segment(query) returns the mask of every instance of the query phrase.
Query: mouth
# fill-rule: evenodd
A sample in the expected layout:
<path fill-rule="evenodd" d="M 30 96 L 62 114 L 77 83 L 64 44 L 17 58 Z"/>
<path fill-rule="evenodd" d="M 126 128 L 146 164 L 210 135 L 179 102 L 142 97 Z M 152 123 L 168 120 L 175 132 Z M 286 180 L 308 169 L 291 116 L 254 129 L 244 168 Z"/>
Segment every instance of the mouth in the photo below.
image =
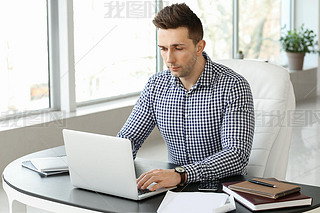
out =
<path fill-rule="evenodd" d="M 178 66 L 170 66 L 169 69 L 173 71 L 176 71 L 180 69 L 182 67 Z"/>

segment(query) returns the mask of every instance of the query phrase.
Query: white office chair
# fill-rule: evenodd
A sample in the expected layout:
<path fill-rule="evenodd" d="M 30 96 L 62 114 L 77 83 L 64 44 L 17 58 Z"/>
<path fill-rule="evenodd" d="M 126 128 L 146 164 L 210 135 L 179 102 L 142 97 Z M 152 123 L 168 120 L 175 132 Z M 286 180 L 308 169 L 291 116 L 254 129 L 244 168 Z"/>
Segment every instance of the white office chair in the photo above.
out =
<path fill-rule="evenodd" d="M 287 168 L 289 149 L 291 142 L 291 134 L 292 128 L 291 124 L 292 118 L 295 108 L 295 98 L 288 71 L 281 67 L 261 61 L 247 60 L 219 60 L 215 62 L 225 65 L 229 67 L 247 79 L 251 87 L 254 101 L 255 111 L 255 130 L 253 144 L 248 167 L 248 175 L 258 177 L 273 177 L 281 180 L 285 180 Z"/>

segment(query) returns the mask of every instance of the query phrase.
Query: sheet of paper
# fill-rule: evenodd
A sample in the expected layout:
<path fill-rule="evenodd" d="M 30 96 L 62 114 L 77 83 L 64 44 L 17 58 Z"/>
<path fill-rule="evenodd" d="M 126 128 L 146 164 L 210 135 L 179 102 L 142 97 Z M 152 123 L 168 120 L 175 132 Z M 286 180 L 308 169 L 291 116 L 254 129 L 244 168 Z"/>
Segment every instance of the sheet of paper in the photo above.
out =
<path fill-rule="evenodd" d="M 168 191 L 157 211 L 159 213 L 175 213 L 179 212 L 188 213 L 188 212 L 192 213 L 196 212 L 209 213 L 219 213 L 231 211 L 235 209 L 235 203 L 233 198 L 228 195 L 224 193 L 219 193 L 197 192 L 174 192 Z"/>

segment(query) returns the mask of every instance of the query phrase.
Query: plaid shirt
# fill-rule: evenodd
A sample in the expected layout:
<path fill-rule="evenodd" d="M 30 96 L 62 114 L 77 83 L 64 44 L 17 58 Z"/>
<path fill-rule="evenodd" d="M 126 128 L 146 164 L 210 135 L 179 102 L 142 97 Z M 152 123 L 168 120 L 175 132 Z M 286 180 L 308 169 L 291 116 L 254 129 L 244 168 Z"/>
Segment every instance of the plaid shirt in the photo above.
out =
<path fill-rule="evenodd" d="M 184 88 L 179 79 L 173 76 L 169 70 L 157 73 L 149 79 L 128 120 L 118 134 L 119 137 L 127 138 L 132 141 L 133 157 L 156 125 L 167 145 L 169 162 L 180 165 L 186 169 L 189 182 L 208 180 L 246 173 L 247 166 L 252 144 L 254 129 L 254 111 L 252 95 L 248 82 L 241 76 L 225 66 L 215 63 L 203 52 L 206 62 L 203 72 L 193 87 L 188 91 Z"/>

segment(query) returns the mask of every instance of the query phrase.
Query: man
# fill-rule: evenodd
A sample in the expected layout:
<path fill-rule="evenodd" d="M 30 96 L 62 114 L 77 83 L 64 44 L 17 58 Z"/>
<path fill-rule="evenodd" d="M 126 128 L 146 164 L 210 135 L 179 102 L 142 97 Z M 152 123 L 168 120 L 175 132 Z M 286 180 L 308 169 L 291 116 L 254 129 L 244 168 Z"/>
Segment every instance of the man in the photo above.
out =
<path fill-rule="evenodd" d="M 203 39 L 203 29 L 200 19 L 184 4 L 174 4 L 161 10 L 152 21 L 158 29 L 158 45 L 161 50 L 161 56 L 169 69 L 156 74 L 150 78 L 125 125 L 117 135 L 131 140 L 132 144 L 134 157 L 141 146 L 156 125 L 167 145 L 169 162 L 182 166 L 172 169 L 156 169 L 142 174 L 137 181 L 137 188 L 146 189 L 153 182 L 158 183 L 150 187 L 151 191 L 164 187 L 168 187 L 191 182 L 210 180 L 232 175 L 245 174 L 252 143 L 254 128 L 253 102 L 250 87 L 244 78 L 227 67 L 214 63 L 203 51 L 206 43 Z"/>

